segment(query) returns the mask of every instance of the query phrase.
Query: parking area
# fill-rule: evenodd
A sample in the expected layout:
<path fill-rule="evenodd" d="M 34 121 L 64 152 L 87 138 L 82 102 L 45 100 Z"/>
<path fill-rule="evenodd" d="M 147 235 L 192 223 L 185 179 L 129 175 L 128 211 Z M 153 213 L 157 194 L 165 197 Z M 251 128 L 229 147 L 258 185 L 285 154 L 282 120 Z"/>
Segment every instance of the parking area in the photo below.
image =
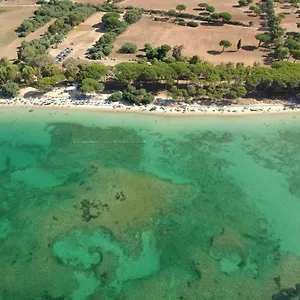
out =
<path fill-rule="evenodd" d="M 56 57 L 56 63 L 58 64 L 62 63 L 63 60 L 72 53 L 73 49 L 71 48 L 66 48 L 60 52 Z"/>
<path fill-rule="evenodd" d="M 49 48 L 48 52 L 51 56 L 56 57 L 65 49 L 68 47 L 72 48 L 73 50 L 71 54 L 67 57 L 72 57 L 76 59 L 86 59 L 85 55 L 88 49 L 92 47 L 95 42 L 103 35 L 103 31 L 101 29 L 101 21 L 102 17 L 106 12 L 96 12 L 84 22 L 74 27 L 74 29 L 67 34 L 66 38 L 62 42 L 57 44 L 55 48 Z"/>

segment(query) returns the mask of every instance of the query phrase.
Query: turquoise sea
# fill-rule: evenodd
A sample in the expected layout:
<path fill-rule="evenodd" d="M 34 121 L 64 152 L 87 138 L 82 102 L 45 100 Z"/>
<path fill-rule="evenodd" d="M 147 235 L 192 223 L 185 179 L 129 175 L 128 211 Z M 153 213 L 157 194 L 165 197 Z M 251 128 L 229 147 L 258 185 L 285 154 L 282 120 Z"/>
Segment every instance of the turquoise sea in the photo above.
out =
<path fill-rule="evenodd" d="M 294 288 L 300 281 L 300 115 L 273 115 L 230 117 L 143 115 L 141 114 L 37 108 L 31 112 L 25 108 L 6 108 L 0 110 L 0 300 L 83 300 L 87 299 L 98 300 L 199 300 L 270 299 L 283 288 Z"/>

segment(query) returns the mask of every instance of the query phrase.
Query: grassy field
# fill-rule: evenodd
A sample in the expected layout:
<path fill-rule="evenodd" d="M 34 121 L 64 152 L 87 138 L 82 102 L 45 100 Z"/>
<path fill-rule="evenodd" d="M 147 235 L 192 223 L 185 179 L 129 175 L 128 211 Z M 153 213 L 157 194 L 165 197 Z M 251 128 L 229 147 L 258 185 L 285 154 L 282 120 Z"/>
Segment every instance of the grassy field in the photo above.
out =
<path fill-rule="evenodd" d="M 257 17 L 250 16 L 248 12 L 247 7 L 239 7 L 238 0 L 228 0 L 224 1 L 216 0 L 207 0 L 203 1 L 197 0 L 186 0 L 182 2 L 187 6 L 186 12 L 197 15 L 206 13 L 198 10 L 199 9 L 198 4 L 202 2 L 206 3 L 215 7 L 216 12 L 227 12 L 231 14 L 233 20 L 242 22 L 247 23 L 250 21 L 254 21 L 254 25 L 259 23 L 259 18 Z M 177 5 L 181 3 L 180 1 L 176 0 L 163 0 L 165 1 L 157 0 L 151 0 L 147 1 L 141 0 L 126 0 L 119 3 L 118 5 L 122 7 L 126 7 L 126 6 L 130 5 L 147 9 L 157 9 L 166 10 L 175 9 Z"/>
<path fill-rule="evenodd" d="M 263 63 L 265 54 L 262 50 L 255 49 L 258 43 L 254 36 L 259 32 L 254 28 L 246 28 L 238 26 L 225 25 L 223 26 L 213 26 L 201 25 L 196 28 L 184 27 L 169 23 L 155 22 L 148 17 L 144 17 L 137 23 L 132 25 L 122 34 L 118 37 L 115 43 L 114 50 L 111 56 L 117 57 L 117 59 L 123 61 L 127 58 L 132 58 L 133 56 L 118 54 L 117 51 L 124 43 L 129 42 L 136 44 L 141 49 L 145 43 L 149 43 L 154 46 L 158 46 L 164 44 L 168 44 L 172 46 L 179 45 L 184 45 L 184 49 L 183 54 L 189 57 L 195 55 L 199 55 L 202 60 L 209 61 L 214 63 L 229 62 L 243 62 L 247 65 L 251 65 L 255 62 L 259 62 Z M 223 39 L 227 39 L 231 41 L 233 46 L 224 52 L 219 52 L 222 50 L 218 42 Z M 236 52 L 236 46 L 239 39 L 242 39 L 243 48 Z"/>
<path fill-rule="evenodd" d="M 104 14 L 103 12 L 99 12 L 94 14 L 81 24 L 77 26 L 69 33 L 64 41 L 55 49 L 50 49 L 49 52 L 51 55 L 56 56 L 64 49 L 68 47 L 74 49 L 70 57 L 73 57 L 83 59 L 85 58 L 85 54 L 88 48 L 89 48 L 103 35 L 103 31 L 101 28 L 101 19 Z"/>
<path fill-rule="evenodd" d="M 4 11 L 0 15 L 0 57 L 6 57 L 10 59 L 15 59 L 17 56 L 17 49 L 20 45 L 23 40 L 31 40 L 35 38 L 39 38 L 41 34 L 43 34 L 48 27 L 49 23 L 35 32 L 29 35 L 25 38 L 19 38 L 15 30 L 24 20 L 31 16 L 36 9 L 36 6 L 0 6 L 0 9 Z"/>

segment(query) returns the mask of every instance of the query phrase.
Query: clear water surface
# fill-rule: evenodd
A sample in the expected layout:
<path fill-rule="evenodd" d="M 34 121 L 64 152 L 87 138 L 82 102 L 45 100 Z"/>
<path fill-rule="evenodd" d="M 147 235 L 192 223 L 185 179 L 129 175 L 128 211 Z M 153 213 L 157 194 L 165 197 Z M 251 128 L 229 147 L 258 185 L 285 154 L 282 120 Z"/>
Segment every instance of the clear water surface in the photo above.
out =
<path fill-rule="evenodd" d="M 231 117 L 162 116 L 125 113 L 106 113 L 72 110 L 36 109 L 32 112 L 24 108 L 7 108 L 0 111 L 0 300 L 51 299 L 65 299 L 80 300 L 91 299 L 196 300 L 270 299 L 283 288 L 294 288 L 300 280 L 300 115 L 274 115 Z"/>

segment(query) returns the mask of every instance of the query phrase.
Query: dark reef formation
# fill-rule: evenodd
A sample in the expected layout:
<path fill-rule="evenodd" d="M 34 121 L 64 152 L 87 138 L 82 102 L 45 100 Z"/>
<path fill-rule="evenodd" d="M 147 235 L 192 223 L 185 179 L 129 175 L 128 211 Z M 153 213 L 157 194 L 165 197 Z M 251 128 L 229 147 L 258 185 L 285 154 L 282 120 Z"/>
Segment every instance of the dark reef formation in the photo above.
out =
<path fill-rule="evenodd" d="M 296 284 L 295 288 L 281 289 L 279 293 L 272 296 L 272 300 L 300 300 L 300 284 Z"/>

